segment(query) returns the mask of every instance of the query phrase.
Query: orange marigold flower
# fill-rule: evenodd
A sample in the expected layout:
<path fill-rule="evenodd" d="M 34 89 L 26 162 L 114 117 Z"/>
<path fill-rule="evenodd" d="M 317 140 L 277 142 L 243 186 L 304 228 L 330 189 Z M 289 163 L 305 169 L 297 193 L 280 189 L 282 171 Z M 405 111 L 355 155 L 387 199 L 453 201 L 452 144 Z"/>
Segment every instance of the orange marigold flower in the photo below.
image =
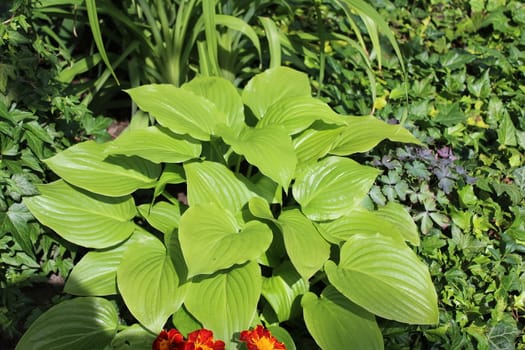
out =
<path fill-rule="evenodd" d="M 212 331 L 205 329 L 201 329 L 192 332 L 188 334 L 187 340 L 183 349 L 186 350 L 224 350 L 225 346 L 224 342 L 220 340 L 214 340 Z"/>
<path fill-rule="evenodd" d="M 286 350 L 285 345 L 281 342 L 278 341 L 275 337 L 271 335 L 270 331 L 261 325 L 257 325 L 255 329 L 252 330 L 242 331 L 240 335 L 240 340 L 246 343 L 248 350 Z"/>
<path fill-rule="evenodd" d="M 155 340 L 152 345 L 152 350 L 181 350 L 184 343 L 184 338 L 182 334 L 178 330 L 174 329 L 168 330 L 170 331 L 162 330 Z"/>

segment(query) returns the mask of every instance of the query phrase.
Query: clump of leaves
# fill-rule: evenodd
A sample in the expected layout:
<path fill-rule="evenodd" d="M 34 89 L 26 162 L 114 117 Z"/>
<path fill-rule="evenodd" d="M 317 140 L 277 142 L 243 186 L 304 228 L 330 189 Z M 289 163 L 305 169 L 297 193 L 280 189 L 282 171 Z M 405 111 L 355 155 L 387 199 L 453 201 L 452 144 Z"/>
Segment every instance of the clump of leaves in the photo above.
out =
<path fill-rule="evenodd" d="M 427 269 L 407 243 L 418 246 L 420 238 L 415 224 L 403 207 L 392 202 L 373 210 L 362 205 L 379 171 L 347 156 L 369 150 L 382 140 L 420 143 L 400 125 L 391 125 L 371 117 L 341 116 L 312 95 L 307 75 L 281 66 L 253 77 L 240 94 L 231 82 L 217 77 L 199 77 L 180 87 L 169 85 L 146 85 L 127 91 L 142 111 L 133 118 L 130 128 L 113 141 L 101 144 L 90 141 L 82 142 L 46 160 L 46 164 L 63 179 L 37 187 L 41 194 L 23 200 L 35 217 L 68 240 L 90 250 L 73 269 L 64 290 L 79 297 L 56 306 L 38 318 L 18 344 L 18 349 L 71 348 L 70 338 L 78 349 L 103 348 L 110 345 L 116 348 L 154 338 L 169 320 L 184 334 L 203 327 L 209 329 L 231 349 L 239 348 L 235 334 L 255 324 L 263 323 L 292 350 L 297 342 L 315 342 L 323 349 L 338 349 L 350 346 L 382 350 L 383 340 L 374 315 L 407 323 L 430 324 L 437 322 L 436 295 Z M 118 313 L 127 309 L 132 315 L 127 326 L 118 325 Z M 126 308 L 117 311 L 109 299 L 122 300 Z M 188 196 L 177 196 L 181 190 Z"/>

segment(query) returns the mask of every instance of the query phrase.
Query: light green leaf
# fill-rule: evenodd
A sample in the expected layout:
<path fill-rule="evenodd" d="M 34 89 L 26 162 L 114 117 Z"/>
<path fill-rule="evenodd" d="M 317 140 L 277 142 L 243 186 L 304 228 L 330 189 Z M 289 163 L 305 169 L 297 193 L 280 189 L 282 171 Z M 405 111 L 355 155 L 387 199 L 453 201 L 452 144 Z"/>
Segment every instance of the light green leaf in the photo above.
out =
<path fill-rule="evenodd" d="M 347 240 L 353 235 L 358 234 L 372 235 L 379 233 L 401 241 L 406 240 L 416 245 L 419 245 L 419 237 L 417 227 L 410 215 L 403 206 L 392 202 L 376 211 L 371 211 L 364 208 L 356 208 L 346 215 L 336 220 L 319 223 L 318 226 L 323 237 L 331 243 L 338 244 Z"/>
<path fill-rule="evenodd" d="M 287 330 L 277 325 L 271 325 L 267 327 L 267 328 L 270 332 L 276 339 L 284 344 L 286 348 L 286 350 L 296 350 L 296 347 L 294 341 L 292 337 Z"/>
<path fill-rule="evenodd" d="M 156 335 L 150 332 L 139 324 L 134 324 L 117 333 L 111 343 L 111 350 L 147 350 L 151 349 L 151 347 L 156 337 Z"/>
<path fill-rule="evenodd" d="M 92 192 L 108 196 L 121 196 L 129 194 L 140 188 L 149 188 L 155 185 L 155 181 L 160 173 L 160 166 L 137 157 L 129 157 L 117 156 L 106 158 L 105 151 L 107 144 L 100 144 L 93 141 L 86 141 L 73 146 L 44 161 L 53 171 L 69 183 Z"/>
<path fill-rule="evenodd" d="M 242 98 L 244 102 L 251 110 L 254 115 L 259 119 L 263 117 L 270 106 L 283 98 L 299 96 L 311 96 L 311 90 L 309 81 L 307 75 L 301 72 L 285 67 L 276 67 L 259 74 L 252 78 L 245 87 L 242 94 Z"/>
<path fill-rule="evenodd" d="M 184 257 L 188 267 L 188 278 L 200 274 L 211 274 L 221 269 L 229 268 L 234 265 L 257 259 L 269 246 L 272 240 L 272 233 L 269 227 L 259 221 L 251 221 L 245 224 L 240 224 L 231 212 L 214 203 L 191 205 L 181 218 L 179 230 L 179 239 Z"/>
<path fill-rule="evenodd" d="M 378 234 L 374 236 L 357 234 L 350 237 L 341 249 L 339 266 L 329 260 L 325 265 L 325 271 L 331 284 L 348 298 L 368 311 L 385 318 L 411 324 L 434 324 L 438 322 L 437 296 L 427 266 L 421 262 L 412 250 L 404 244 L 395 239 Z"/>
<path fill-rule="evenodd" d="M 382 207 L 378 208 L 377 213 L 386 220 L 390 222 L 399 232 L 405 240 L 417 246 L 420 244 L 420 240 L 418 228 L 409 212 L 406 207 L 398 203 L 393 202 L 389 202 L 388 204 Z"/>
<path fill-rule="evenodd" d="M 189 90 L 200 96 L 201 96 L 214 103 L 218 110 L 222 112 L 226 117 L 226 126 L 243 125 L 244 123 L 244 107 L 242 99 L 234 85 L 229 81 L 223 78 L 217 77 L 197 77 L 182 86 L 183 89 Z"/>
<path fill-rule="evenodd" d="M 299 174 L 296 179 L 293 189 L 294 198 L 301 204 L 301 208 L 303 212 L 310 220 L 321 221 L 336 219 L 349 213 L 363 200 L 370 189 L 378 173 L 376 169 L 362 165 L 348 158 L 336 157 L 328 157 L 317 163 L 307 167 L 305 171 Z"/>
<path fill-rule="evenodd" d="M 285 128 L 289 135 L 294 135 L 306 129 L 316 121 L 320 120 L 328 124 L 344 125 L 346 119 L 336 113 L 325 103 L 317 99 L 310 96 L 297 96 L 295 97 L 283 98 L 270 106 L 262 119 L 257 123 L 257 127 L 263 127 L 271 125 L 279 125 Z"/>
<path fill-rule="evenodd" d="M 163 233 L 167 233 L 172 231 L 178 227 L 180 219 L 180 210 L 179 206 L 174 204 L 163 201 L 159 201 L 152 205 L 148 204 L 144 204 L 137 207 L 141 216 L 145 218 L 148 223 L 153 227 Z"/>
<path fill-rule="evenodd" d="M 258 195 L 248 189 L 244 183 L 230 170 L 225 166 L 219 163 L 205 161 L 203 162 L 196 162 L 185 164 L 184 169 L 186 173 L 187 183 L 187 196 L 189 205 L 192 206 L 204 203 L 215 203 L 235 214 L 249 201 L 249 199 Z"/>
<path fill-rule="evenodd" d="M 37 319 L 24 334 L 17 345 L 15 350 L 65 350 L 76 349 L 83 350 L 102 349 L 110 343 L 116 333 L 118 324 L 118 316 L 114 306 L 111 302 L 103 298 L 85 297 L 64 301 L 52 307 Z"/>
<path fill-rule="evenodd" d="M 184 174 L 184 170 L 182 166 L 178 164 L 172 164 L 170 163 L 165 165 L 161 175 L 156 184 L 154 194 L 155 198 L 159 196 L 164 190 L 167 184 L 178 184 L 186 182 L 185 176 Z"/>
<path fill-rule="evenodd" d="M 159 333 L 169 316 L 173 314 L 180 306 L 184 296 L 179 286 L 179 280 L 171 259 L 167 254 L 165 246 L 156 238 L 132 244 L 125 252 L 117 272 L 117 278 L 118 288 L 128 308 L 136 319 L 145 327 L 153 333 Z"/>
<path fill-rule="evenodd" d="M 340 155 L 349 155 L 355 153 L 369 151 L 381 141 L 387 139 L 397 142 L 412 143 L 420 145 L 422 143 L 403 127 L 400 125 L 392 125 L 377 119 L 371 116 L 354 117 L 350 116 L 345 118 L 347 126 L 343 128 L 341 133 L 330 152 L 331 154 Z"/>
<path fill-rule="evenodd" d="M 88 193 L 74 187 L 61 180 L 52 183 L 37 186 L 41 195 L 24 198 L 24 203 L 35 217 L 43 224 L 51 228 L 65 239 L 79 245 L 94 248 L 106 248 L 117 244 L 128 238 L 136 227 L 132 220 L 136 213 L 134 202 L 132 196 L 116 197 L 107 197 Z"/>
<path fill-rule="evenodd" d="M 267 278 L 264 278 L 262 286 L 262 294 L 271 306 L 278 318 L 279 322 L 283 322 L 288 320 L 297 307 L 296 303 L 299 296 L 303 295 L 308 291 L 309 285 L 307 281 L 299 275 L 289 261 L 285 261 L 283 264 L 275 269 L 272 276 Z"/>
<path fill-rule="evenodd" d="M 226 116 L 219 110 L 215 104 L 203 97 L 195 94 L 187 89 L 178 88 L 173 85 L 163 84 L 152 84 L 130 89 L 126 91 L 140 108 L 142 110 L 151 114 L 163 126 L 178 134 L 188 134 L 198 140 L 209 140 L 217 123 L 226 123 Z"/>
<path fill-rule="evenodd" d="M 132 243 L 151 239 L 151 234 L 137 227 L 137 228 L 131 237 L 121 244 L 113 248 L 99 251 L 90 251 L 75 265 L 67 280 L 64 288 L 64 292 L 75 295 L 82 296 L 96 296 L 113 295 L 118 293 L 117 288 L 116 277 L 117 269 L 120 264 L 123 254 Z"/>
<path fill-rule="evenodd" d="M 260 197 L 254 197 L 249 200 L 249 209 L 250 211 L 255 217 L 273 221 L 275 220 L 269 206 L 268 202 L 264 199 Z"/>
<path fill-rule="evenodd" d="M 281 126 L 267 126 L 263 128 L 250 128 L 246 127 L 238 134 L 232 130 L 222 127 L 219 131 L 225 142 L 230 145 L 235 152 L 244 156 L 249 163 L 256 166 L 265 175 L 285 188 L 288 188 L 295 171 L 297 162 L 290 136 L 287 133 Z"/>
<path fill-rule="evenodd" d="M 147 128 L 128 130 L 124 132 L 116 139 L 108 144 L 104 152 L 109 155 L 119 154 L 129 156 L 137 156 L 148 160 L 154 163 L 177 163 L 199 157 L 201 151 L 201 147 L 200 143 L 173 133 L 165 128 L 153 126 Z"/>
<path fill-rule="evenodd" d="M 504 113 L 502 120 L 497 130 L 498 136 L 498 141 L 501 145 L 516 146 L 517 144 L 516 133 L 516 129 L 509 114 L 508 113 Z"/>
<path fill-rule="evenodd" d="M 315 274 L 324 264 L 328 260 L 330 253 L 330 246 L 328 242 L 324 240 L 315 227 L 313 223 L 298 210 L 293 210 L 283 211 L 279 217 L 278 221 L 280 224 L 283 235 L 286 250 L 292 264 L 303 278 L 307 280 Z"/>
<path fill-rule="evenodd" d="M 341 134 L 344 128 L 332 128 L 334 129 L 319 130 L 309 129 L 304 132 L 293 140 L 294 149 L 297 156 L 298 162 L 301 168 L 315 162 L 329 153 L 334 144 Z"/>
<path fill-rule="evenodd" d="M 185 301 L 188 311 L 206 328 L 212 330 L 216 339 L 222 339 L 226 344 L 226 348 L 230 348 L 231 338 L 235 333 L 249 328 L 255 316 L 261 291 L 262 279 L 259 264 L 252 262 L 245 265 L 217 273 L 209 277 L 194 278 Z"/>
<path fill-rule="evenodd" d="M 281 66 L 281 52 L 280 31 L 275 22 L 271 18 L 267 17 L 259 17 L 259 19 L 264 28 L 264 34 L 267 39 L 268 43 L 270 58 L 270 68 L 276 68 Z"/>
<path fill-rule="evenodd" d="M 384 349 L 382 335 L 373 315 L 351 302 L 338 292 L 332 286 L 328 286 L 322 293 L 320 298 L 310 292 L 304 295 L 301 303 L 303 307 L 304 317 L 307 328 L 319 346 L 324 349 L 364 349 L 368 350 L 377 349 Z"/>

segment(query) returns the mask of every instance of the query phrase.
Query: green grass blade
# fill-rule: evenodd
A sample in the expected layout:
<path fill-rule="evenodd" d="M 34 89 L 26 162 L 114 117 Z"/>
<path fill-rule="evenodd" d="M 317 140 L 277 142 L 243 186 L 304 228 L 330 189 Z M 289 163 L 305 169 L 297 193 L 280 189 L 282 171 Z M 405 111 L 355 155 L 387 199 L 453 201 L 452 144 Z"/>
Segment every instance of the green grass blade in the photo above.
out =
<path fill-rule="evenodd" d="M 274 21 L 269 18 L 265 17 L 259 17 L 259 19 L 263 25 L 265 31 L 266 37 L 268 41 L 270 54 L 270 68 L 275 68 L 281 66 L 281 45 L 280 41 L 279 32 L 276 25 Z"/>
<path fill-rule="evenodd" d="M 86 5 L 90 27 L 92 33 L 94 38 L 95 43 L 103 61 L 106 65 L 109 70 L 117 83 L 120 84 L 118 79 L 115 74 L 108 57 L 105 49 L 99 24 L 96 4 L 96 0 L 86 0 Z"/>
<path fill-rule="evenodd" d="M 223 25 L 231 29 L 239 32 L 246 36 L 252 43 L 256 49 L 260 60 L 262 60 L 260 41 L 254 29 L 247 23 L 241 19 L 233 16 L 217 14 L 215 18 L 215 23 L 218 25 Z"/>
<path fill-rule="evenodd" d="M 219 76 L 220 70 L 218 60 L 218 45 L 216 28 L 215 17 L 216 16 L 215 9 L 215 0 L 203 0 L 202 3 L 203 16 L 206 41 L 206 52 L 198 52 L 207 55 L 207 60 L 206 60 L 209 64 L 209 73 L 215 76 Z"/>

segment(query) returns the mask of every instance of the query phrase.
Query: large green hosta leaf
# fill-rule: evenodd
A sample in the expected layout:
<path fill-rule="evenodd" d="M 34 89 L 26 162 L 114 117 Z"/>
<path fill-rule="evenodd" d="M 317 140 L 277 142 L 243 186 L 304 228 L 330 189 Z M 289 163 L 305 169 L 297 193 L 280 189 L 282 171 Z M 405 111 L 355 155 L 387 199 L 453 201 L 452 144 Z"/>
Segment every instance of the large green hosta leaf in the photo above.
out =
<path fill-rule="evenodd" d="M 192 206 L 185 212 L 181 218 L 179 229 L 179 239 L 184 257 L 187 264 L 189 277 L 201 274 L 210 274 L 222 269 L 228 268 L 234 265 L 257 259 L 269 246 L 272 240 L 272 232 L 268 226 L 258 221 L 251 221 L 241 225 L 230 211 L 224 209 L 214 203 L 209 203 Z"/>
<path fill-rule="evenodd" d="M 102 144 L 91 141 L 86 141 L 73 146 L 44 161 L 53 171 L 69 183 L 92 192 L 109 196 L 122 196 L 131 193 L 140 188 L 149 188 L 154 186 L 161 169 L 159 165 L 137 157 L 113 156 L 109 157 L 104 153 L 108 144 Z"/>
<path fill-rule="evenodd" d="M 111 350 L 149 350 L 156 337 L 156 335 L 150 332 L 139 324 L 134 324 L 117 333 L 111 343 Z"/>
<path fill-rule="evenodd" d="M 52 307 L 38 318 L 25 333 L 17 345 L 15 350 L 64 350 L 77 349 L 82 350 L 103 349 L 110 343 L 117 331 L 118 323 L 118 316 L 114 306 L 111 302 L 102 298 L 86 297 L 64 301 Z"/>
<path fill-rule="evenodd" d="M 364 208 L 357 208 L 353 210 L 348 214 L 338 219 L 331 221 L 319 223 L 320 231 L 327 240 L 333 243 L 338 244 L 347 240 L 353 235 L 358 234 L 368 234 L 373 235 L 378 233 L 401 240 L 406 240 L 415 245 L 419 245 L 419 237 L 417 227 L 410 215 L 402 205 L 392 202 L 375 211 L 371 211 Z"/>
<path fill-rule="evenodd" d="M 155 163 L 174 163 L 183 162 L 190 159 L 196 158 L 200 155 L 201 149 L 200 143 L 185 137 L 172 133 L 168 129 L 160 127 L 153 126 L 151 127 L 127 130 L 121 134 L 118 138 L 108 144 L 105 150 L 105 154 L 120 154 L 128 156 L 137 156 L 148 160 Z"/>
<path fill-rule="evenodd" d="M 230 129 L 221 127 L 218 131 L 226 143 L 230 145 L 237 154 L 243 155 L 250 164 L 254 165 L 265 175 L 285 188 L 288 187 L 294 174 L 297 161 L 291 139 L 285 129 L 280 126 L 275 125 L 271 125 L 263 128 L 253 128 L 245 127 L 238 133 Z"/>
<path fill-rule="evenodd" d="M 121 244 L 110 249 L 91 251 L 85 254 L 80 261 L 76 264 L 68 277 L 64 288 L 64 292 L 75 295 L 82 296 L 98 296 L 113 295 L 118 293 L 116 277 L 118 267 L 125 252 L 131 244 L 138 241 L 150 239 L 151 235 L 138 227 L 131 237 Z"/>
<path fill-rule="evenodd" d="M 182 88 L 192 91 L 196 94 L 201 96 L 212 102 L 226 117 L 226 125 L 229 126 L 240 125 L 244 124 L 244 107 L 242 99 L 234 85 L 229 81 L 220 77 L 197 77 L 182 86 Z"/>
<path fill-rule="evenodd" d="M 270 106 L 283 98 L 301 96 L 311 96 L 311 90 L 309 80 L 306 74 L 286 67 L 276 67 L 265 71 L 257 75 L 250 80 L 244 89 L 242 94 L 242 98 L 244 102 L 258 119 L 262 118 Z"/>
<path fill-rule="evenodd" d="M 321 120 L 328 124 L 345 125 L 345 119 L 336 113 L 325 103 L 317 99 L 310 96 L 299 96 L 284 98 L 271 105 L 261 120 L 257 123 L 257 127 L 263 127 L 271 125 L 279 125 L 285 128 L 289 135 L 294 135 L 306 129 L 317 120 Z"/>
<path fill-rule="evenodd" d="M 330 245 L 319 233 L 312 222 L 302 214 L 299 210 L 295 209 L 282 212 L 278 220 L 282 230 L 286 250 L 293 265 L 302 277 L 307 280 L 315 274 L 324 264 L 328 260 L 330 252 Z"/>
<path fill-rule="evenodd" d="M 374 235 L 363 235 L 359 234 L 351 236 L 341 249 L 339 266 L 329 260 L 325 265 L 325 271 L 331 284 L 335 286 L 345 296 L 368 311 L 385 318 L 411 324 L 435 324 L 438 320 L 437 297 L 427 266 L 421 262 L 410 248 L 398 240 L 378 234 Z"/>
<path fill-rule="evenodd" d="M 264 279 L 262 287 L 262 294 L 264 297 L 272 307 L 279 321 L 282 322 L 288 320 L 297 307 L 297 303 L 298 297 L 304 294 L 308 291 L 309 285 L 307 281 L 299 275 L 293 266 L 287 260 L 283 264 L 275 269 L 272 276 Z"/>
<path fill-rule="evenodd" d="M 157 239 L 152 237 L 149 239 L 134 243 L 127 249 L 117 270 L 117 278 L 118 288 L 128 308 L 136 319 L 145 327 L 154 333 L 159 333 L 169 316 L 173 314 L 181 305 L 184 295 L 184 290 L 179 287 L 179 278 L 173 265 L 171 257 L 167 254 L 165 246 Z"/>
<path fill-rule="evenodd" d="M 250 191 L 242 181 L 230 170 L 225 166 L 219 163 L 205 161 L 203 162 L 196 162 L 185 164 L 184 169 L 186 173 L 187 183 L 187 193 L 188 203 L 192 206 L 200 204 L 213 202 L 234 213 L 236 213 L 248 202 L 250 198 L 257 196 L 254 192 Z"/>
<path fill-rule="evenodd" d="M 126 90 L 133 100 L 143 111 L 148 112 L 163 126 L 168 128 L 178 134 L 188 134 L 198 140 L 209 140 L 217 123 L 226 123 L 226 117 L 214 104 L 205 98 L 194 93 L 188 89 L 178 88 L 172 85 L 164 84 L 150 84 Z"/>
<path fill-rule="evenodd" d="M 179 206 L 165 201 L 159 201 L 152 205 L 148 204 L 139 205 L 138 209 L 142 217 L 144 217 L 149 224 L 156 229 L 163 233 L 167 233 L 172 231 L 178 227 L 181 215 Z"/>
<path fill-rule="evenodd" d="M 35 217 L 43 224 L 51 228 L 65 239 L 79 245 L 94 248 L 104 248 L 118 244 L 130 236 L 136 225 L 131 221 L 136 213 L 134 202 L 132 196 L 114 197 L 107 197 L 88 193 L 74 187 L 61 180 L 49 184 L 39 185 L 38 188 L 41 194 L 37 196 L 24 198 L 24 203 Z"/>
<path fill-rule="evenodd" d="M 245 265 L 219 272 L 206 278 L 204 277 L 194 278 L 186 297 L 185 304 L 190 313 L 205 327 L 213 331 L 215 338 L 225 340 L 227 350 L 235 333 L 249 328 L 256 314 L 256 309 L 261 291 L 262 279 L 259 265 L 253 261 Z"/>
<path fill-rule="evenodd" d="M 297 176 L 293 189 L 294 198 L 301 204 L 301 208 L 303 212 L 309 219 L 319 221 L 336 219 L 351 212 L 365 197 L 372 185 L 378 173 L 376 169 L 362 165 L 348 158 L 336 157 L 329 157 L 319 162 L 308 167 Z"/>
<path fill-rule="evenodd" d="M 319 130 L 310 129 L 293 139 L 294 148 L 297 156 L 299 167 L 303 167 L 312 163 L 314 163 L 319 159 L 327 155 L 332 148 L 332 146 L 341 133 L 342 128 L 331 128 L 333 129 Z"/>
<path fill-rule="evenodd" d="M 303 307 L 304 317 L 307 328 L 319 346 L 324 349 L 367 349 L 365 350 L 383 349 L 383 341 L 381 333 L 373 315 L 351 302 L 338 292 L 332 286 L 328 286 L 322 293 L 320 299 L 313 293 L 308 293 L 303 296 L 301 303 Z"/>
<path fill-rule="evenodd" d="M 371 116 L 354 117 L 350 116 L 345 118 L 347 126 L 343 128 L 343 131 L 329 153 L 337 155 L 348 155 L 359 152 L 364 152 L 368 151 L 377 145 L 381 140 L 388 139 L 392 141 L 420 144 L 422 143 L 416 138 L 401 125 L 393 125 L 386 123 Z"/>

